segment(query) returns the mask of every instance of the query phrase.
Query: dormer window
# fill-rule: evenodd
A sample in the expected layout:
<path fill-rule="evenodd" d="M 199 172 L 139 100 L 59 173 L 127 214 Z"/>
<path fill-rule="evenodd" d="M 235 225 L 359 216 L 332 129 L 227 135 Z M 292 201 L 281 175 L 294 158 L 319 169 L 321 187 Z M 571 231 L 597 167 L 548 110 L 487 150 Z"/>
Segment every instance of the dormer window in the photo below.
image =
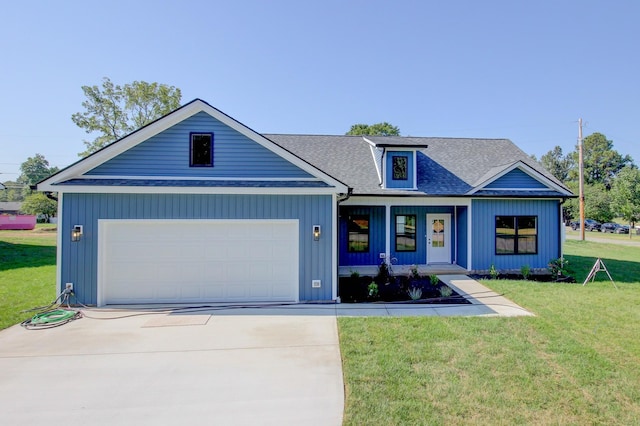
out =
<path fill-rule="evenodd" d="M 392 156 L 392 180 L 408 180 L 408 158 L 405 156 Z"/>
<path fill-rule="evenodd" d="M 213 133 L 190 133 L 190 167 L 213 167 Z"/>
<path fill-rule="evenodd" d="M 384 187 L 390 189 L 407 189 L 411 190 L 416 188 L 416 154 L 415 150 L 411 150 L 395 148 L 386 150 L 384 163 L 385 167 L 384 178 Z"/>

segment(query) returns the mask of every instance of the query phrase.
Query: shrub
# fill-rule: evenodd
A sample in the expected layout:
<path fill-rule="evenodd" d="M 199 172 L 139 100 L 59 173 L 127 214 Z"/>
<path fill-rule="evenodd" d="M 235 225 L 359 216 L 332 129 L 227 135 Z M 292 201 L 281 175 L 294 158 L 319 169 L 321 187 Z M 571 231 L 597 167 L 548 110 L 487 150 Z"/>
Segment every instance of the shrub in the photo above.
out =
<path fill-rule="evenodd" d="M 418 287 L 411 287 L 407 292 L 409 296 L 412 300 L 419 300 L 422 296 L 422 289 Z"/>
<path fill-rule="evenodd" d="M 441 297 L 449 297 L 451 296 L 453 292 L 451 288 L 447 286 L 443 286 L 439 288 L 439 290 Z"/>
<path fill-rule="evenodd" d="M 413 279 L 419 279 L 420 277 L 418 270 L 418 268 L 415 264 L 410 266 L 410 278 Z"/>
<path fill-rule="evenodd" d="M 531 269 L 529 265 L 524 265 L 520 268 L 521 272 L 522 276 L 523 276 L 524 280 L 528 280 L 529 277 L 531 273 Z"/>
<path fill-rule="evenodd" d="M 439 278 L 434 274 L 433 274 L 429 276 L 429 277 L 431 284 L 431 285 L 436 286 L 439 284 Z"/>
<path fill-rule="evenodd" d="M 499 274 L 498 270 L 497 269 L 493 263 L 490 267 L 489 272 L 490 275 L 494 280 L 498 278 Z"/>
<path fill-rule="evenodd" d="M 551 260 L 548 264 L 548 268 L 550 272 L 553 277 L 558 278 L 564 277 L 569 275 L 567 269 L 569 261 L 561 258 Z"/>
<path fill-rule="evenodd" d="M 359 278 L 360 275 L 359 272 L 355 271 L 351 271 L 351 278 L 355 279 Z"/>
<path fill-rule="evenodd" d="M 375 283 L 379 284 L 383 284 L 388 283 L 391 281 L 391 275 L 389 269 L 389 267 L 385 261 L 383 260 L 379 266 L 378 268 L 378 272 L 375 278 Z"/>
<path fill-rule="evenodd" d="M 368 294 L 370 298 L 375 298 L 377 297 L 379 292 L 378 287 L 378 285 L 374 282 L 372 281 L 368 286 Z"/>

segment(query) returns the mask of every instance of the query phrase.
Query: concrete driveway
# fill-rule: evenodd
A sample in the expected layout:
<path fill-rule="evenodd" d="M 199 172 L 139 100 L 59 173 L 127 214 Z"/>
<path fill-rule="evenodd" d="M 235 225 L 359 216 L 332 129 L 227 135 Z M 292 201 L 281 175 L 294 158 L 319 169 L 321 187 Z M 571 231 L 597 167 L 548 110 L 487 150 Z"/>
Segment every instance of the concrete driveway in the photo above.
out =
<path fill-rule="evenodd" d="M 340 425 L 342 420 L 344 395 L 336 316 L 295 315 L 218 315 L 213 310 L 181 314 L 163 314 L 132 316 L 118 319 L 97 319 L 83 318 L 57 328 L 31 331 L 15 326 L 0 332 L 0 410 L 4 424 L 126 425 L 236 424 L 267 425 L 271 424 Z M 135 313 L 131 310 L 121 311 L 92 310 L 87 315 L 109 318 Z"/>

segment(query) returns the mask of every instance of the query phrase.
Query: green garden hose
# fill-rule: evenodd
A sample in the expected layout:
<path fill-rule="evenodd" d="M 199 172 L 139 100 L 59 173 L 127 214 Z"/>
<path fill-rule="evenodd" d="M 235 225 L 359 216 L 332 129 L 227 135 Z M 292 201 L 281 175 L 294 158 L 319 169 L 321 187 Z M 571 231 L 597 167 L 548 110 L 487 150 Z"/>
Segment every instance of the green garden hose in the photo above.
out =
<path fill-rule="evenodd" d="M 82 316 L 80 312 L 78 311 L 63 309 L 55 309 L 37 314 L 20 324 L 27 329 L 42 329 L 56 327 L 65 324 Z"/>

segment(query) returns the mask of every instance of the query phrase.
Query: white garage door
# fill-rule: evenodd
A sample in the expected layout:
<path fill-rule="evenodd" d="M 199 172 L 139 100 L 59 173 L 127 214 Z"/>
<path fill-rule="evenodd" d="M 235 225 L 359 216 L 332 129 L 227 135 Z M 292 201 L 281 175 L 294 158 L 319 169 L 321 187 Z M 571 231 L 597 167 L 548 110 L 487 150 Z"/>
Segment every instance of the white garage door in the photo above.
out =
<path fill-rule="evenodd" d="M 98 304 L 236 302 L 279 301 L 298 301 L 298 220 L 140 220 L 136 221 L 100 220 L 99 225 L 99 263 Z"/>

